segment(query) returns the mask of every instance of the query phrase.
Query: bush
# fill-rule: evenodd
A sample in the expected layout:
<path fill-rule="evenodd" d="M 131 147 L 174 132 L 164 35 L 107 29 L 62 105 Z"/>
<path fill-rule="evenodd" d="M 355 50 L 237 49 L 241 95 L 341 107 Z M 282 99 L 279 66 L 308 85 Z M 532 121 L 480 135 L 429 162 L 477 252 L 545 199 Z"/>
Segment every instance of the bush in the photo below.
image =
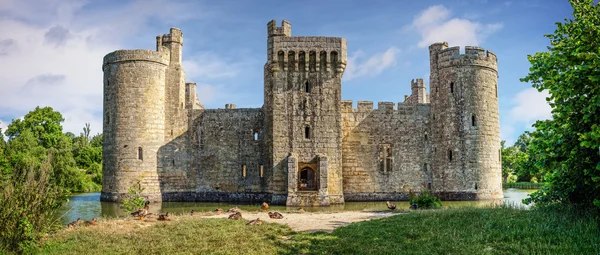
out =
<path fill-rule="evenodd" d="M 431 192 L 427 189 L 423 189 L 420 193 L 416 194 L 411 191 L 409 194 L 410 201 L 410 205 L 415 204 L 420 208 L 437 208 L 442 206 L 442 203 L 440 199 L 434 195 L 430 193 Z"/>
<path fill-rule="evenodd" d="M 125 212 L 130 213 L 135 211 L 145 206 L 146 199 L 145 198 L 141 196 L 141 194 L 144 190 L 145 189 L 141 188 L 140 181 L 139 181 L 134 185 L 128 188 L 128 195 L 121 201 L 121 205 L 120 206 Z"/>
<path fill-rule="evenodd" d="M 38 244 L 42 237 L 55 228 L 60 227 L 57 216 L 58 210 L 67 199 L 67 193 L 61 188 L 50 183 L 51 168 L 50 159 L 39 168 L 30 168 L 19 171 L 13 171 L 13 175 L 11 179 L 0 184 L 0 219 L 2 219 L 2 224 L 0 224 L 0 252 L 33 253 L 37 250 Z"/>

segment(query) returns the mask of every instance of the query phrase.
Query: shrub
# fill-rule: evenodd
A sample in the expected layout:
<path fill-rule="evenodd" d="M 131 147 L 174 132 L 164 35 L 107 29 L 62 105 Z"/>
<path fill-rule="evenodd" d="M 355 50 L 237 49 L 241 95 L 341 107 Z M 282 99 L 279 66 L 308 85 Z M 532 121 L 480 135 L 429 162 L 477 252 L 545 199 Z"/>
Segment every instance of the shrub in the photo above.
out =
<path fill-rule="evenodd" d="M 130 213 L 135 211 L 145 206 L 146 199 L 145 198 L 141 196 L 141 194 L 144 190 L 145 189 L 141 188 L 140 181 L 139 181 L 134 185 L 128 188 L 128 195 L 121 201 L 121 205 L 120 206 L 125 212 Z"/>
<path fill-rule="evenodd" d="M 441 207 L 442 203 L 440 199 L 434 195 L 430 193 L 429 189 L 423 189 L 422 191 L 417 194 L 413 193 L 412 190 L 409 194 L 410 202 L 411 206 L 412 204 L 416 204 L 419 208 L 434 208 Z"/>
<path fill-rule="evenodd" d="M 30 168 L 19 171 L 13 171 L 13 176 L 9 179 L 0 184 L 0 219 L 2 219 L 0 226 L 0 251 L 22 253 L 34 253 L 37 249 L 40 239 L 50 231 L 61 226 L 58 221 L 58 210 L 67 199 L 68 194 L 66 191 L 50 182 L 51 170 L 50 158 L 39 168 Z"/>

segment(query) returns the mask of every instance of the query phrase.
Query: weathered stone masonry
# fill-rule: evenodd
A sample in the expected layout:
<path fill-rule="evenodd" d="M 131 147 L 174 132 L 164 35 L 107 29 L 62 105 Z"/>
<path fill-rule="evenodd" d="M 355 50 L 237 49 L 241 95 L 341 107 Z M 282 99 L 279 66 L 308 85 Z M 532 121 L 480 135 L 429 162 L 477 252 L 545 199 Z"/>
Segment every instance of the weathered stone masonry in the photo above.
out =
<path fill-rule="evenodd" d="M 373 102 L 359 101 L 356 109 L 351 101 L 341 100 L 341 81 L 347 61 L 347 44 L 344 38 L 308 36 L 291 36 L 291 24 L 285 20 L 279 27 L 274 20 L 268 23 L 267 56 L 264 72 L 264 106 L 256 109 L 237 108 L 235 104 L 226 104 L 224 109 L 205 109 L 197 99 L 195 83 L 186 83 L 181 61 L 182 57 L 183 35 L 179 29 L 172 28 L 170 33 L 156 38 L 157 50 L 119 50 L 106 55 L 103 62 L 104 94 L 103 201 L 118 201 L 125 195 L 129 187 L 139 182 L 148 198 L 155 201 L 207 201 L 268 202 L 293 206 L 324 206 L 352 201 L 405 200 L 409 192 L 429 189 L 447 199 L 502 199 L 496 56 L 478 47 L 466 47 L 465 54 L 460 54 L 458 47 L 448 48 L 446 43 L 436 43 L 430 47 L 431 73 L 431 91 L 428 95 L 422 78 L 411 81 L 411 93 L 402 103 L 379 102 L 375 110 Z"/>

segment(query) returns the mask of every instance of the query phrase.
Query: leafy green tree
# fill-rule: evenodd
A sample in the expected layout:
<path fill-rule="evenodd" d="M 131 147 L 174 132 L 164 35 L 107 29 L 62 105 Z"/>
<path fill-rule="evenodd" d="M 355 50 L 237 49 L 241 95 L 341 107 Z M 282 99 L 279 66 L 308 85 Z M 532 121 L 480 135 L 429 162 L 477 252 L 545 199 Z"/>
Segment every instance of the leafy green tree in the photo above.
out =
<path fill-rule="evenodd" d="M 50 107 L 46 107 L 40 108 L 39 106 L 35 108 L 35 110 L 30 112 L 24 116 L 23 120 L 19 119 L 14 120 L 8 127 L 5 133 L 8 136 L 9 140 L 13 140 L 26 130 L 30 131 L 34 136 L 35 138 L 39 140 L 42 146 L 49 148 L 57 144 L 60 137 L 64 136 L 61 123 L 64 119 L 61 114 Z"/>
<path fill-rule="evenodd" d="M 545 35 L 551 42 L 547 52 L 539 52 L 527 58 L 531 64 L 530 73 L 520 81 L 531 83 L 533 87 L 540 91 L 548 91 L 551 97 L 547 98 L 552 108 L 552 120 L 538 121 L 533 126 L 537 129 L 532 134 L 529 151 L 537 157 L 535 164 L 546 171 L 545 177 L 549 183 L 541 190 L 533 194 L 528 201 L 541 202 L 562 201 L 587 206 L 594 204 L 600 207 L 600 67 L 600 6 L 592 0 L 570 0 L 573 10 L 573 19 L 565 19 L 565 23 L 556 23 L 557 28 L 553 34 Z"/>

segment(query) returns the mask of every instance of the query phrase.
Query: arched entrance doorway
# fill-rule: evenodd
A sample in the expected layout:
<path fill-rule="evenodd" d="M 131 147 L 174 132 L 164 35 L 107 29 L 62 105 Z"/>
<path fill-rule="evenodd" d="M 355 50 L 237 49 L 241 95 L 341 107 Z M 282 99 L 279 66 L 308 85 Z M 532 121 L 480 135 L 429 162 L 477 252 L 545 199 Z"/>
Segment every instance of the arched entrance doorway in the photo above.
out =
<path fill-rule="evenodd" d="M 298 182 L 298 189 L 301 190 L 317 190 L 317 177 L 316 173 L 312 168 L 308 167 L 303 167 L 300 171 Z"/>

